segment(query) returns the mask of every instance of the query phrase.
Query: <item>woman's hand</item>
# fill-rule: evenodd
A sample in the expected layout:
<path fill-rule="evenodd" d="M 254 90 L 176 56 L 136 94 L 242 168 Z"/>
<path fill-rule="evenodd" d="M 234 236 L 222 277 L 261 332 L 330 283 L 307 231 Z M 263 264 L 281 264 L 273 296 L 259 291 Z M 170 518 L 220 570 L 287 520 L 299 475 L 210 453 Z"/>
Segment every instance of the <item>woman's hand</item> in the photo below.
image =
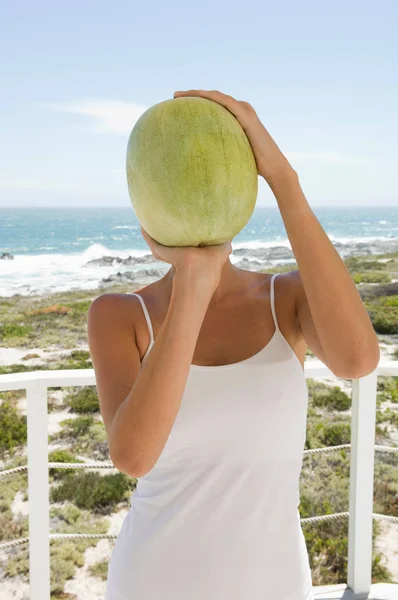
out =
<path fill-rule="evenodd" d="M 174 97 L 197 96 L 209 99 L 219 103 L 232 113 L 239 122 L 246 134 L 251 145 L 255 158 L 259 175 L 263 177 L 271 185 L 281 178 L 287 177 L 295 174 L 294 170 L 275 142 L 261 122 L 254 108 L 248 103 L 244 101 L 239 101 L 230 96 L 215 90 L 190 90 L 174 92 Z"/>
<path fill-rule="evenodd" d="M 177 273 L 182 273 L 196 280 L 202 281 L 204 285 L 208 283 L 210 289 L 213 293 L 219 282 L 222 267 L 227 260 L 232 251 L 232 247 L 231 242 L 226 242 L 218 245 L 198 247 L 171 247 L 160 244 L 149 235 L 141 226 L 141 232 L 155 258 L 173 265 Z"/>

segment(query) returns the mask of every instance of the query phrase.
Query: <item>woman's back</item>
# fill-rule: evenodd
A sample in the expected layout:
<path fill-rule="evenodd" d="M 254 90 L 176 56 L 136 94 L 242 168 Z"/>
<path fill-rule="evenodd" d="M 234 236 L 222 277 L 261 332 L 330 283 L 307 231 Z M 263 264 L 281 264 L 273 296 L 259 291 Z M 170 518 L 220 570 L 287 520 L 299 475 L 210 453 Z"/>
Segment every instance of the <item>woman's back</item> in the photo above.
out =
<path fill-rule="evenodd" d="M 282 600 L 311 600 L 312 594 L 310 567 L 299 515 L 299 482 L 305 441 L 308 395 L 302 365 L 280 330 L 275 309 L 273 275 L 270 288 L 271 309 L 275 330 L 268 343 L 252 356 L 239 362 L 214 366 L 191 365 L 180 408 L 162 453 L 153 468 L 138 480 L 130 508 L 114 547 L 109 565 L 106 600 L 171 598 L 175 600 L 263 600 L 267 598 Z M 144 299 L 138 295 L 151 338 L 144 362 L 154 346 L 153 327 Z"/>

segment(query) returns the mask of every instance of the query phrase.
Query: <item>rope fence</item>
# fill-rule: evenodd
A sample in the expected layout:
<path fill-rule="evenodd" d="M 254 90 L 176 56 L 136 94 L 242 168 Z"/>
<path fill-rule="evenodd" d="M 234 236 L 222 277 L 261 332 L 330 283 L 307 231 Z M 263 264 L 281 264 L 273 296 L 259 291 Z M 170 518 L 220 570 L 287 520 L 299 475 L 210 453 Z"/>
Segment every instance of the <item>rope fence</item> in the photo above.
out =
<path fill-rule="evenodd" d="M 48 468 L 71 469 L 80 469 L 84 468 L 101 469 L 112 469 L 117 470 L 111 461 L 90 461 L 83 463 L 70 463 L 48 462 Z M 70 534 L 61 534 L 49 533 L 50 540 L 76 539 L 117 539 L 117 534 L 80 534 L 76 533 Z M 349 518 L 349 512 L 336 513 L 300 519 L 302 525 L 313 524 L 324 521 L 332 521 L 338 519 Z M 304 457 L 316 454 L 327 453 L 344 449 L 351 450 L 351 444 L 344 444 L 335 446 L 304 450 Z M 18 546 L 29 542 L 29 538 L 27 537 L 0 543 L 0 550 Z M 21 465 L 21 466 L 6 470 L 0 472 L 0 477 L 26 471 L 29 465 Z M 377 513 L 373 513 L 373 519 L 382 520 L 398 523 L 398 517 L 390 516 Z M 374 445 L 375 451 L 393 453 L 398 451 L 398 447 Z"/>

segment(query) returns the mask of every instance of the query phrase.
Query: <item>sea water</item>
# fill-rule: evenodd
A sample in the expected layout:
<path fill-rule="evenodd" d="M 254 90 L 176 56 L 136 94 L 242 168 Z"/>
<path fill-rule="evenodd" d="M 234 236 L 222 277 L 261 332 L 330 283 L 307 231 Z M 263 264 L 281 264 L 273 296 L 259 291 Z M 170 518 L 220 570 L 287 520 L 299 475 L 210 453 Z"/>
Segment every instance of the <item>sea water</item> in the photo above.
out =
<path fill-rule="evenodd" d="M 104 208 L 0 208 L 0 256 L 5 252 L 13 256 L 12 260 L 0 259 L 0 296 L 27 295 L 38 293 L 97 288 L 102 279 L 119 271 L 168 266 L 162 263 L 147 265 L 119 265 L 115 263 L 109 266 L 87 265 L 89 261 L 107 256 L 117 258 L 138 257 L 151 253 L 142 235 L 132 207 Z M 393 248 L 390 242 L 398 241 L 398 207 L 393 206 L 379 207 L 311 207 L 314 213 L 332 242 L 345 244 L 350 252 L 355 245 L 359 251 L 381 251 Z M 247 225 L 233 240 L 233 250 L 247 248 L 246 258 L 250 258 L 250 251 L 260 248 L 281 247 L 291 248 L 278 206 L 267 207 L 257 205 Z M 237 263 L 243 257 L 231 255 L 231 262 Z"/>

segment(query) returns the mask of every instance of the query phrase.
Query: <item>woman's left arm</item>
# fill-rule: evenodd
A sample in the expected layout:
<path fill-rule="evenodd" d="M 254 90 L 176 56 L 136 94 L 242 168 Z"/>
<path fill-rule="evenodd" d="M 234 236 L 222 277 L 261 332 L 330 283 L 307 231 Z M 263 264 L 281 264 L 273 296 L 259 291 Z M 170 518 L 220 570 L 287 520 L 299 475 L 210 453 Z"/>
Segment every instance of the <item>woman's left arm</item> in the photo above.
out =
<path fill-rule="evenodd" d="M 311 209 L 301 188 L 297 174 L 261 122 L 253 107 L 246 102 L 239 101 L 218 91 L 190 90 L 183 92 L 176 92 L 173 96 L 201 96 L 220 103 L 237 118 L 249 139 L 256 161 L 259 175 L 267 181 L 276 199 L 299 270 L 295 272 L 297 284 L 296 305 L 298 320 L 304 337 L 309 347 L 322 347 L 325 365 L 337 376 L 343 378 L 359 378 L 371 373 L 377 367 L 380 357 L 378 339 L 356 286 L 348 270 Z"/>
<path fill-rule="evenodd" d="M 294 171 L 279 178 L 274 178 L 271 188 L 276 198 L 299 270 L 297 271 L 298 285 L 296 300 L 296 307 L 299 324 L 304 337 L 310 347 L 321 346 L 325 357 L 325 363 L 336 376 L 343 378 L 359 378 L 371 373 L 377 367 L 380 357 L 378 340 L 370 319 L 356 286 L 347 268 L 311 209 L 300 186 L 297 174 Z"/>

